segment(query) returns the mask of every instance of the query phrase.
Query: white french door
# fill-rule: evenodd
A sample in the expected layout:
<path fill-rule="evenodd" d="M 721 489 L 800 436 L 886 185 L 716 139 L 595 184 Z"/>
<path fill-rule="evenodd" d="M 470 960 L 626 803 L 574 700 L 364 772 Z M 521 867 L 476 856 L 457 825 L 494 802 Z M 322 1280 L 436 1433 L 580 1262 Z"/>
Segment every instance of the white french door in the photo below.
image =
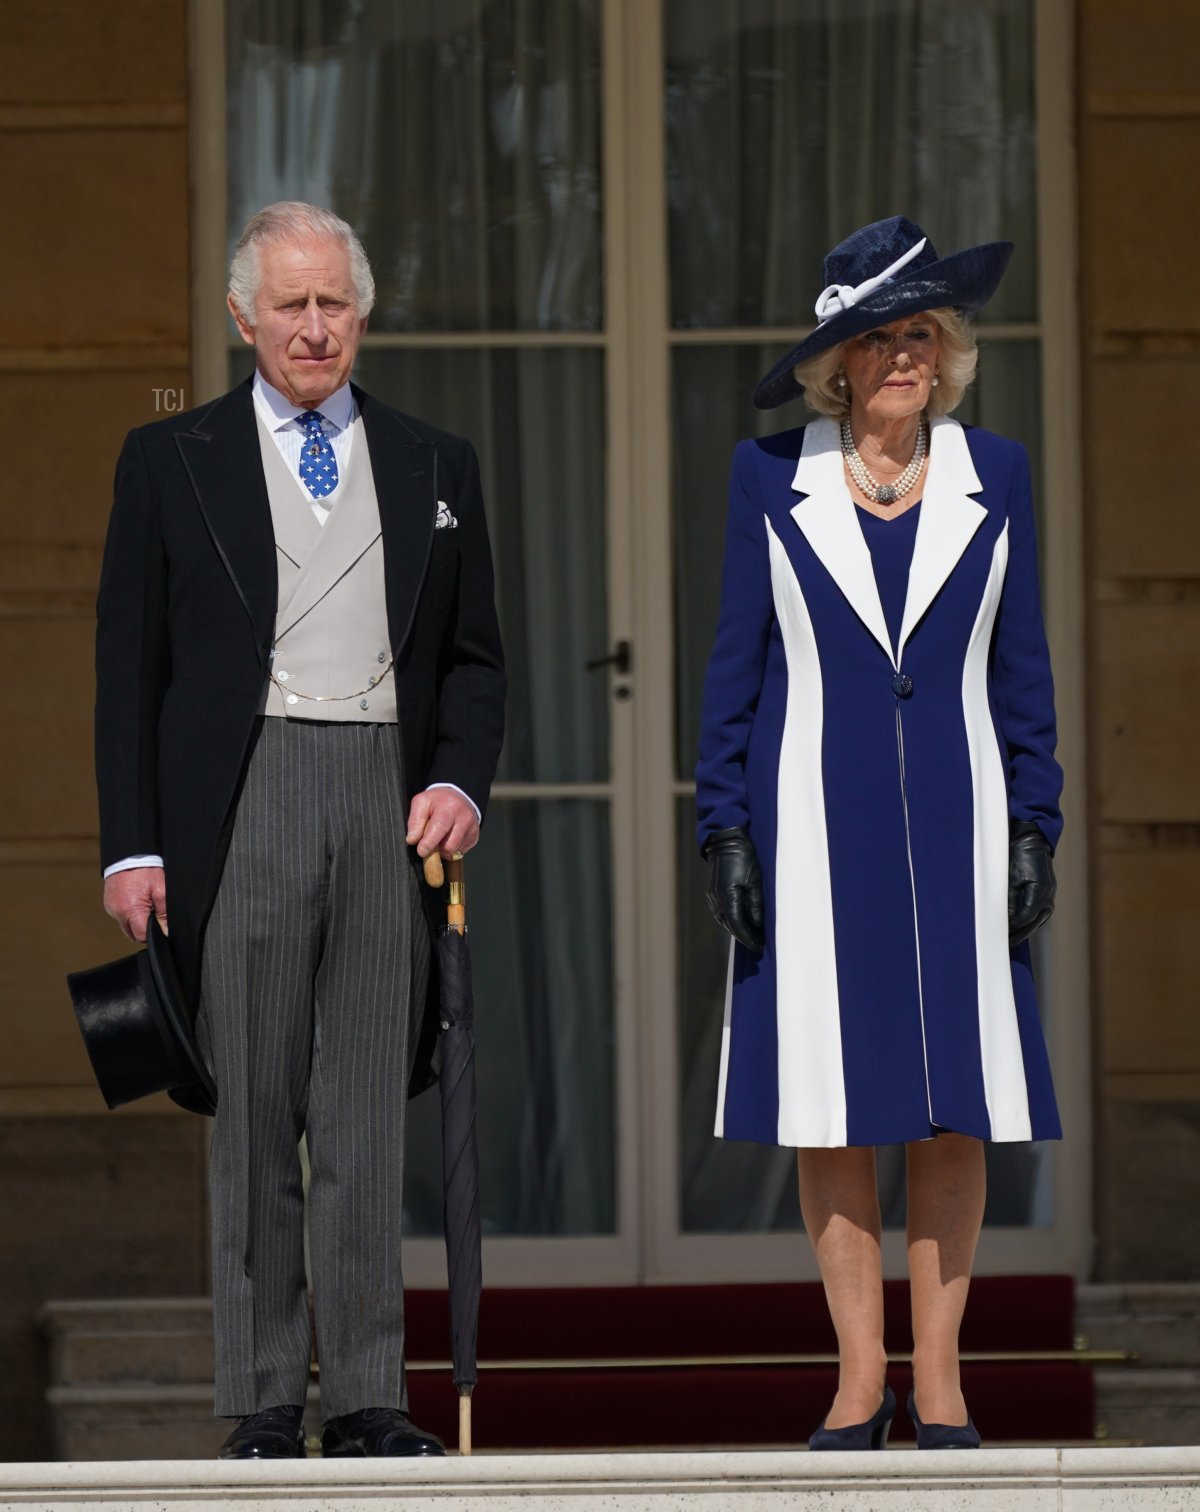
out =
<path fill-rule="evenodd" d="M 222 258 L 244 215 L 270 197 L 321 198 L 360 227 L 381 291 L 357 376 L 378 397 L 475 440 L 484 471 L 513 691 L 506 748 L 483 841 L 467 868 L 478 1005 L 486 1280 L 493 1285 L 786 1278 L 813 1274 L 799 1222 L 791 1154 L 711 1139 L 725 944 L 706 917 L 692 832 L 692 767 L 703 661 L 715 616 L 728 451 L 761 423 L 747 402 L 755 378 L 804 331 L 824 249 L 857 223 L 905 208 L 952 250 L 975 231 L 1023 239 L 1010 297 L 988 328 L 975 418 L 1024 439 L 1041 467 L 1047 608 L 1059 687 L 1064 765 L 1082 793 L 1078 572 L 1072 302 L 1069 24 L 1053 0 L 897 0 L 835 8 L 807 0 L 455 0 L 385 9 L 347 6 L 340 26 L 317 3 L 228 0 L 224 9 L 194 3 L 198 397 L 220 391 L 240 368 L 219 316 Z M 1069 1142 L 998 1157 L 979 1265 L 989 1270 L 1086 1270 L 1088 1241 L 1086 966 L 1082 835 L 1060 850 L 1060 909 L 1042 961 L 1049 1034 Z M 414 1104 L 408 1174 L 410 1285 L 442 1281 L 435 1094 Z M 961 159 L 943 165 L 918 128 L 914 97 L 933 88 L 942 125 L 971 95 L 982 123 Z M 895 1151 L 880 1160 L 885 1205 L 895 1217 L 902 1203 Z M 975 179 L 999 168 L 1009 188 L 962 208 Z M 963 177 L 951 199 L 928 181 L 938 171 Z M 864 69 L 878 84 L 873 111 L 861 106 Z M 941 79 L 928 78 L 930 46 L 945 48 Z M 903 1265 L 898 1232 L 887 1235 L 889 1268 Z M 304 152 L 280 149 L 303 124 Z"/>
<path fill-rule="evenodd" d="M 639 841 L 645 850 L 639 990 L 668 1009 L 638 1014 L 641 1122 L 648 1154 L 642 1170 L 642 1274 L 647 1280 L 773 1278 L 816 1274 L 800 1225 L 792 1155 L 711 1139 L 726 951 L 702 904 L 703 871 L 695 859 L 691 772 L 699 720 L 699 688 L 715 616 L 728 459 L 736 438 L 803 423 L 800 405 L 763 418 L 747 402 L 756 379 L 810 327 L 822 252 L 855 226 L 903 208 L 947 249 L 1004 236 L 1018 242 L 1010 274 L 981 327 L 982 373 L 961 414 L 1025 442 L 1038 475 L 1046 609 L 1059 689 L 1060 749 L 1068 775 L 1067 807 L 1079 817 L 1058 856 L 1063 907 L 1037 947 L 1042 1003 L 1067 1135 L 1063 1145 L 989 1147 L 989 1209 L 977 1264 L 982 1271 L 1087 1270 L 1090 1256 L 1087 1017 L 1080 551 L 1072 273 L 1071 42 L 1069 17 L 1055 4 L 1000 0 L 967 8 L 940 0 L 840 7 L 733 0 L 707 7 L 666 0 L 623 10 L 628 165 L 633 494 L 644 504 L 636 513 L 637 641 L 650 645 L 636 692 Z M 887 1269 L 904 1273 L 902 1150 L 879 1152 Z"/>

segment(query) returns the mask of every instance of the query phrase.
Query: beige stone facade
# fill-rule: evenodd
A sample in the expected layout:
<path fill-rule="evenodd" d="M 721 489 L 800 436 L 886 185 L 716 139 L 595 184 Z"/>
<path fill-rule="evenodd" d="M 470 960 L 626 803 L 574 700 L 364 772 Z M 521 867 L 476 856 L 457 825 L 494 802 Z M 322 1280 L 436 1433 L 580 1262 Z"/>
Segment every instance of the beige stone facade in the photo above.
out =
<path fill-rule="evenodd" d="M 93 607 L 117 445 L 128 426 L 155 418 L 156 405 L 183 394 L 189 384 L 189 208 L 186 20 L 183 0 L 129 0 L 120 4 L 52 0 L 0 6 L 5 65 L 0 74 L 0 144 L 9 206 L 0 251 L 0 402 L 8 419 L 7 475 L 0 515 L 0 656 L 8 669 L 0 773 L 5 802 L 0 828 L 0 1015 L 4 1044 L 0 1067 L 0 1359 L 0 1458 L 49 1457 L 44 1345 L 35 1328 L 36 1313 L 48 1296 L 195 1294 L 206 1286 L 202 1127 L 161 1098 L 127 1113 L 108 1114 L 96 1090 L 65 993 L 64 972 L 122 954 L 126 943 L 98 908 L 98 840 L 91 749 Z"/>
<path fill-rule="evenodd" d="M 1080 320 L 1087 596 L 1086 656 L 1089 745 L 1095 1172 L 1096 1272 L 1104 1280 L 1195 1279 L 1200 1261 L 1200 1217 L 1192 1193 L 1200 1147 L 1200 958 L 1200 792 L 1195 755 L 1200 719 L 1194 693 L 1200 632 L 1200 518 L 1191 504 L 1197 385 L 1200 374 L 1200 288 L 1195 273 L 1200 207 L 1194 186 L 1200 155 L 1200 10 L 1188 0 L 1086 0 L 1078 7 L 1079 233 L 1082 305 Z"/>
<path fill-rule="evenodd" d="M 205 1281 L 204 1125 L 161 1100 L 109 1115 L 95 1090 L 62 985 L 65 971 L 122 953 L 124 942 L 100 912 L 91 742 L 93 602 L 116 449 L 126 428 L 189 404 L 191 264 L 187 7 L 183 0 L 50 0 L 34 5 L 3 0 L 0 135 L 8 213 L 0 253 L 0 383 L 7 477 L 0 514 L 0 655 L 8 693 L 0 755 L 2 895 L 0 1113 L 0 1359 L 0 1458 L 35 1459 L 50 1452 L 36 1311 L 49 1298 L 204 1294 Z M 1194 1278 L 1200 1242 L 1194 1171 L 1200 1155 L 1200 701 L 1200 536 L 1195 461 L 1200 344 L 1197 172 L 1200 155 L 1200 9 L 1193 0 L 1079 0 L 1076 11 L 1081 346 L 1077 366 L 1083 426 L 1092 1024 L 1095 1276 L 1120 1281 Z"/>

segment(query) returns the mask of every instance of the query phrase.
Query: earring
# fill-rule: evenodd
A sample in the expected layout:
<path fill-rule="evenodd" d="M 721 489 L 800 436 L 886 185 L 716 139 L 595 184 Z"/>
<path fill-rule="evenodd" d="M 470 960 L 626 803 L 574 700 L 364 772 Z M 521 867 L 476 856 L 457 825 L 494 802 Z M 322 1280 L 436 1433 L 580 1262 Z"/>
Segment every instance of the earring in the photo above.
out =
<path fill-rule="evenodd" d="M 846 387 L 847 381 L 844 372 L 839 372 L 836 379 L 836 383 L 839 388 L 843 388 Z"/>
<path fill-rule="evenodd" d="M 934 387 L 938 386 L 940 381 L 938 376 L 934 375 L 931 380 L 931 386 Z"/>

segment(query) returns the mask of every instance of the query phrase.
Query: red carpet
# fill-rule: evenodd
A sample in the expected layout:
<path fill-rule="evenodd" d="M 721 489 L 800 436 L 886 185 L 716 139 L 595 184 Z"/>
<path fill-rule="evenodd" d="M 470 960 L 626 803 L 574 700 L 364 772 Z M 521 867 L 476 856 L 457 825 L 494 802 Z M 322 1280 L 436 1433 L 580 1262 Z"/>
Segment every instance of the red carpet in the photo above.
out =
<path fill-rule="evenodd" d="M 819 1284 L 789 1284 L 484 1291 L 479 1330 L 480 1383 L 474 1397 L 474 1436 L 478 1449 L 513 1449 L 802 1444 L 822 1417 L 835 1391 L 836 1369 L 832 1365 L 652 1367 L 488 1370 L 488 1362 L 561 1361 L 832 1353 L 836 1345 Z M 964 1390 L 985 1441 L 1060 1442 L 1092 1438 L 1094 1406 L 1091 1370 L 1086 1365 L 1011 1359 L 1029 1351 L 1070 1350 L 1073 1336 L 1073 1283 L 1069 1277 L 982 1277 L 973 1282 L 962 1337 L 962 1350 L 1011 1358 L 964 1364 Z M 445 1292 L 408 1293 L 408 1356 L 413 1363 L 448 1358 L 448 1333 Z M 413 1371 L 409 1382 L 414 1420 L 456 1442 L 458 1403 L 448 1373 Z M 887 1345 L 895 1354 L 911 1349 L 907 1285 L 890 1281 L 886 1286 Z M 907 1365 L 895 1365 L 888 1377 L 902 1405 L 912 1382 Z M 913 1434 L 902 1407 L 892 1438 L 911 1440 Z"/>

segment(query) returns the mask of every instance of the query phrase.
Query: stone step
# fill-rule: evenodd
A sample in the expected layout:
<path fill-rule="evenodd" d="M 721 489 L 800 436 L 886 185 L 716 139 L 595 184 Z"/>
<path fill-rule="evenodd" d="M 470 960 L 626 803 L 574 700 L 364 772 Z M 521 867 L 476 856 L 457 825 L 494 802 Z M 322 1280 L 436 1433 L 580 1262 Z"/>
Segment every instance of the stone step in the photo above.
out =
<path fill-rule="evenodd" d="M 1076 1333 L 1088 1342 L 1084 1347 L 1135 1351 L 1140 1365 L 1150 1367 L 1200 1367 L 1200 1285 L 1181 1283 L 1079 1286 L 1076 1295 Z"/>
<path fill-rule="evenodd" d="M 835 1502 L 840 1512 L 959 1512 L 966 1506 L 1016 1512 L 1118 1512 L 1177 1512 L 1200 1496 L 1200 1449 L 1032 1449 L 922 1454 L 705 1453 L 484 1456 L 435 1460 L 266 1462 L 241 1466 L 216 1461 L 38 1465 L 0 1464 L 0 1508 L 20 1507 L 22 1512 L 62 1512 L 63 1506 L 127 1512 L 152 1506 L 158 1512 L 200 1512 L 218 1505 L 233 1512 L 270 1507 L 272 1512 L 381 1512 L 400 1505 L 408 1512 L 505 1512 L 543 1507 L 549 1512 L 709 1512 L 822 1511 Z"/>
<path fill-rule="evenodd" d="M 42 1317 L 51 1352 L 49 1403 L 54 1417 L 57 1456 L 74 1460 L 138 1458 L 146 1454 L 182 1459 L 210 1459 L 227 1428 L 211 1416 L 213 1369 L 211 1303 L 203 1298 L 50 1303 Z M 1092 1349 L 1131 1350 L 1138 1356 L 1132 1365 L 1095 1371 L 1097 1435 L 1122 1444 L 1186 1445 L 1200 1442 L 1200 1285 L 1081 1286 L 1078 1293 L 1077 1331 Z M 318 1430 L 314 1393 L 309 1430 Z"/>
<path fill-rule="evenodd" d="M 214 1352 L 212 1335 L 169 1332 L 151 1332 L 142 1335 L 100 1333 L 72 1338 L 60 1368 L 56 1369 L 53 1378 L 67 1385 L 92 1384 L 107 1385 L 153 1381 L 164 1385 L 203 1384 L 214 1379 Z"/>
<path fill-rule="evenodd" d="M 51 1386 L 46 1394 L 52 1417 L 56 1460 L 77 1463 L 87 1461 L 212 1460 L 232 1424 L 213 1417 L 213 1389 L 211 1378 L 206 1384 L 162 1385 L 147 1383 L 127 1385 Z M 312 1452 L 319 1452 L 320 1416 L 318 1393 L 313 1387 L 306 1405 L 305 1421 Z"/>
<path fill-rule="evenodd" d="M 1128 1365 L 1119 1368 L 1099 1367 L 1095 1372 L 1097 1438 L 1109 1437 L 1129 1443 L 1180 1445 L 1200 1442 L 1200 1285 L 1180 1283 L 1144 1284 L 1080 1286 L 1076 1295 L 1076 1329 L 1080 1347 L 1131 1352 L 1134 1357 Z"/>
<path fill-rule="evenodd" d="M 1100 1368 L 1095 1373 L 1097 1439 L 1116 1438 L 1128 1443 L 1159 1445 L 1200 1444 L 1200 1369 L 1176 1368 L 1116 1369 Z"/>
<path fill-rule="evenodd" d="M 208 1299 L 155 1299 L 100 1302 L 52 1302 L 44 1308 L 39 1322 L 50 1348 L 50 1380 L 64 1386 L 150 1382 L 175 1385 L 212 1383 L 213 1375 L 212 1306 Z"/>
<path fill-rule="evenodd" d="M 501 1370 L 492 1378 L 476 1422 L 477 1447 L 501 1450 L 679 1448 L 719 1443 L 786 1448 L 803 1441 L 833 1388 L 833 1366 L 815 1367 L 801 1376 L 781 1369 L 749 1370 L 707 1362 L 695 1371 L 579 1368 L 554 1372 L 532 1365 L 523 1370 Z M 57 1459 L 209 1458 L 228 1429 L 212 1420 L 213 1372 L 210 1302 L 198 1299 L 47 1303 L 42 1322 L 51 1347 L 49 1405 Z M 1065 1434 L 1071 1442 L 1091 1441 L 1090 1376 L 1074 1365 L 1049 1367 L 1010 1366 L 1006 1381 L 981 1380 L 976 1406 L 992 1444 L 1044 1441 Z M 456 1403 L 444 1362 L 428 1373 L 409 1361 L 414 1417 L 452 1443 L 456 1436 Z M 1013 1399 L 1022 1402 L 1024 1418 L 1046 1425 L 1041 1434 L 1030 1436 L 1010 1410 Z M 1064 1411 L 1062 1392 L 1083 1391 L 1073 1413 Z M 902 1371 L 892 1385 L 902 1395 L 908 1380 Z M 908 1436 L 906 1419 L 897 1426 L 894 1439 Z"/>

